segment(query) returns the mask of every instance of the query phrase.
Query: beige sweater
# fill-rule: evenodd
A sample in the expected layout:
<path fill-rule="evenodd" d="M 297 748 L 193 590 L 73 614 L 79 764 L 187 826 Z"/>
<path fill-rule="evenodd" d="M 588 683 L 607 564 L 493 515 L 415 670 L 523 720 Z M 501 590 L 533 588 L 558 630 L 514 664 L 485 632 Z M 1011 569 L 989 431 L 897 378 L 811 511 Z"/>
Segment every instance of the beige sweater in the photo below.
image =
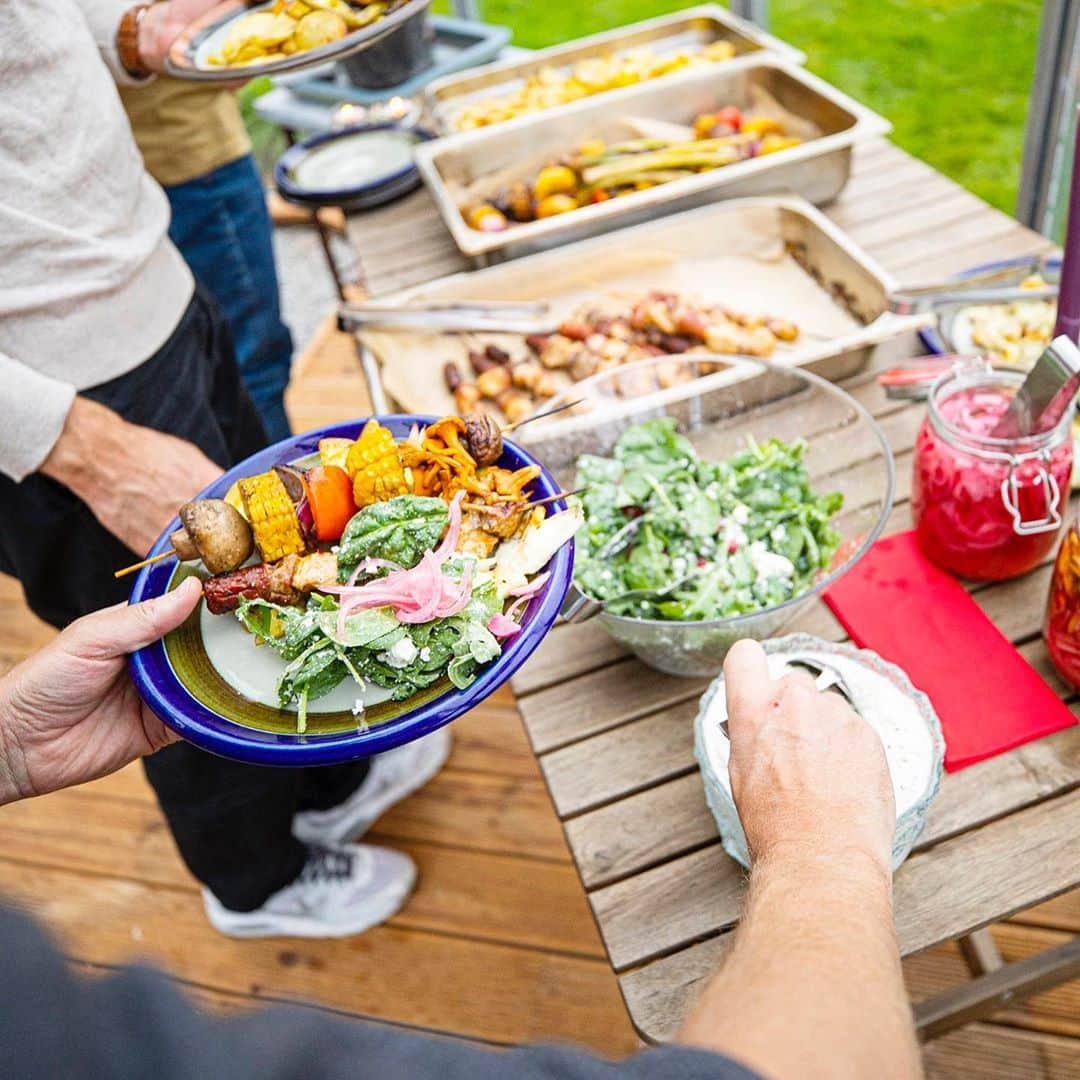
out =
<path fill-rule="evenodd" d="M 113 80 L 131 82 L 115 59 L 115 30 L 130 0 L 0 0 L 0 396 L 0 471 L 18 481 L 41 465 L 59 436 L 75 393 L 130 371 L 151 356 L 171 335 L 193 295 L 193 277 L 166 235 L 170 213 L 163 193 L 145 172 Z"/>

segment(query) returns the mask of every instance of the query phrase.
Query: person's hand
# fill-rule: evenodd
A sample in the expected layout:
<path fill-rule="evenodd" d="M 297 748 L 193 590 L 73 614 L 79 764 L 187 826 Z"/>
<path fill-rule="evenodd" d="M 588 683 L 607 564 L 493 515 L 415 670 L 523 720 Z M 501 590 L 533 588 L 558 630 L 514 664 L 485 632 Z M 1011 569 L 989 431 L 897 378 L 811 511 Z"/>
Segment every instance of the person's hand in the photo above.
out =
<path fill-rule="evenodd" d="M 142 426 L 130 424 L 109 409 L 86 398 L 76 396 L 63 431 L 40 471 L 66 485 L 88 505 L 100 523 L 139 556 L 144 556 L 178 509 L 219 477 L 223 470 L 190 442 Z"/>
<path fill-rule="evenodd" d="M 144 65 L 153 72 L 163 71 L 165 59 L 174 40 L 188 25 L 219 4 L 219 0 L 160 0 L 152 5 L 142 18 L 139 28 L 139 55 Z M 226 89 L 236 89 L 244 85 L 247 79 L 240 79 L 221 84 Z"/>
<path fill-rule="evenodd" d="M 137 758 L 151 753 L 180 738 L 164 725 L 142 701 L 128 677 L 126 654 L 153 642 L 182 623 L 194 609 L 202 592 L 198 578 L 188 578 L 174 591 L 138 605 L 121 604 L 84 617 L 71 624 L 49 644 L 0 679 L 0 804 L 69 787 L 112 773 Z"/>
<path fill-rule="evenodd" d="M 724 666 L 731 747 L 730 772 L 733 794 L 754 861 L 786 848 L 825 854 L 866 853 L 888 873 L 895 823 L 894 794 L 882 743 L 874 730 L 836 694 L 818 692 L 810 675 L 798 674 L 771 681 L 765 652 L 757 642 L 743 640 L 731 648 Z"/>

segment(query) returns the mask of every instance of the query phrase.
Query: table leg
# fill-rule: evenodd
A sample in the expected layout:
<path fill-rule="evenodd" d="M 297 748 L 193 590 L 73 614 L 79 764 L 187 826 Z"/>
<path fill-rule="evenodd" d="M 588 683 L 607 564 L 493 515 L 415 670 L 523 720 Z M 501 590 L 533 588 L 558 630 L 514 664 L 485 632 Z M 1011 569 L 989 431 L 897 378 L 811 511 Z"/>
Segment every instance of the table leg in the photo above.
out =
<path fill-rule="evenodd" d="M 914 1009 L 917 1028 L 921 1039 L 927 1041 L 1038 993 L 1080 976 L 1080 935 L 1069 941 L 1023 960 L 1003 965 L 956 988 L 919 1003 Z"/>
<path fill-rule="evenodd" d="M 958 940 L 959 947 L 972 976 L 979 976 L 1000 969 L 1005 963 L 989 929 L 985 927 Z"/>

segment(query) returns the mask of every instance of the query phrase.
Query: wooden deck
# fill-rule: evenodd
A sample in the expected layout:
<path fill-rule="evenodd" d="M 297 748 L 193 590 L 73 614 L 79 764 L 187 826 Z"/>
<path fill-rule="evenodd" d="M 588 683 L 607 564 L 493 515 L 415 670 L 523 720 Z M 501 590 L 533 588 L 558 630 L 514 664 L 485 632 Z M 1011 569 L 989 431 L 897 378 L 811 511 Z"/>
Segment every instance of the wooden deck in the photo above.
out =
<path fill-rule="evenodd" d="M 454 724 L 455 746 L 448 767 L 426 789 L 385 815 L 372 839 L 410 852 L 421 868 L 420 886 L 404 910 L 388 924 L 357 938 L 340 941 L 233 941 L 215 934 L 204 917 L 197 887 L 181 864 L 155 802 L 138 766 L 90 786 L 5 808 L 0 814 L 0 892 L 22 903 L 56 932 L 67 954 L 91 972 L 140 956 L 164 966 L 210 1008 L 231 1011 L 270 1001 L 307 1001 L 310 1007 L 503 1044 L 526 1039 L 574 1040 L 608 1054 L 622 1055 L 637 1045 L 556 818 L 508 689 Z M 1080 982 L 1073 982 L 935 1042 L 925 1052 L 930 1077 L 1045 1080 L 1080 1078 Z M 296 426 L 302 428 L 364 411 L 364 396 L 349 343 L 327 328 L 299 365 L 289 404 Z M 1071 893 L 993 929 L 1005 959 L 1020 958 L 1080 932 L 1080 893 Z M 16 584 L 0 578 L 0 671 L 50 639 L 51 632 L 25 610 Z M 940 948 L 905 963 L 913 999 L 962 982 L 967 972 L 955 948 Z"/>

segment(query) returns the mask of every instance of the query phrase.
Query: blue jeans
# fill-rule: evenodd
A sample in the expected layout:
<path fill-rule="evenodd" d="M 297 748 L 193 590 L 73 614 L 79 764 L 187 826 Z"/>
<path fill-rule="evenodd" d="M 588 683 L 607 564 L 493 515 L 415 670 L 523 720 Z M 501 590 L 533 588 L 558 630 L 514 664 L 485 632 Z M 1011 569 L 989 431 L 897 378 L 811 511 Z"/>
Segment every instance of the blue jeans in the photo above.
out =
<path fill-rule="evenodd" d="M 233 338 L 242 380 L 262 418 L 270 441 L 287 438 L 290 432 L 282 397 L 288 382 L 293 348 L 292 338 L 281 318 L 277 277 L 274 264 L 271 221 L 267 212 L 263 187 L 254 159 L 248 155 L 188 182 L 164 188 L 173 210 L 169 236 L 224 314 Z"/>

